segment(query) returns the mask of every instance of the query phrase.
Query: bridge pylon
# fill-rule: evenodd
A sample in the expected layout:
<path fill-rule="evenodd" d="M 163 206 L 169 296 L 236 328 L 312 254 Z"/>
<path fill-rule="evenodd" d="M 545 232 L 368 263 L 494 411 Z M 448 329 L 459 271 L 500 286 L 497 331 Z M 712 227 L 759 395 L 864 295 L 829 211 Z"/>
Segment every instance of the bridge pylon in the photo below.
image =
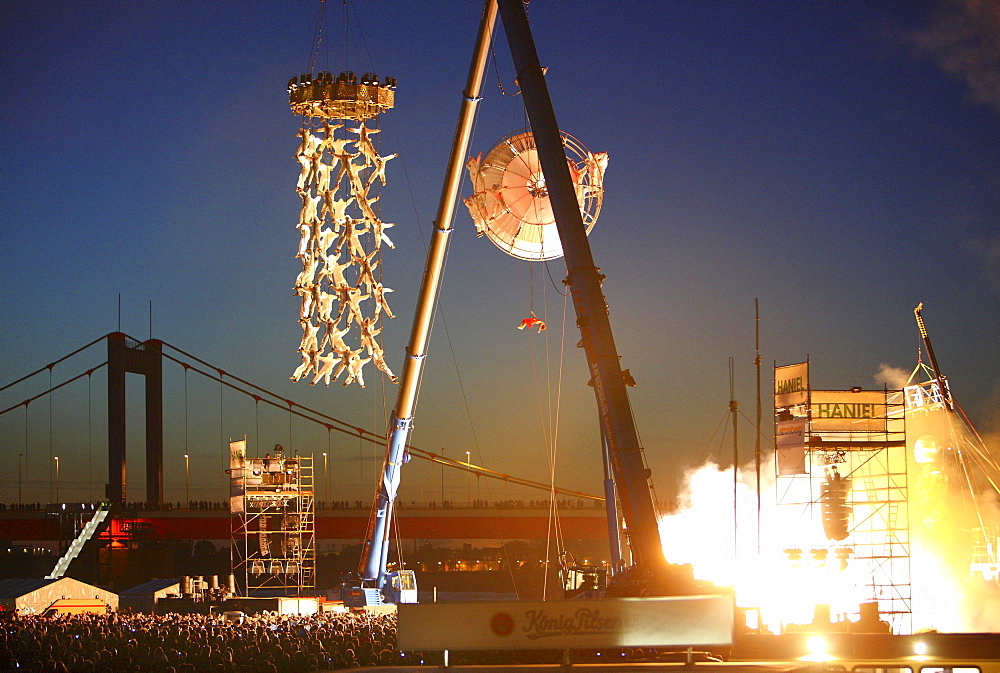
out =
<path fill-rule="evenodd" d="M 162 341 L 153 338 L 143 342 L 134 341 L 121 332 L 113 332 L 107 335 L 108 359 L 108 455 L 109 471 L 106 495 L 111 503 L 120 503 L 126 501 L 126 373 L 133 373 L 145 376 L 146 475 L 146 502 L 151 503 L 163 502 L 163 408 Z"/>

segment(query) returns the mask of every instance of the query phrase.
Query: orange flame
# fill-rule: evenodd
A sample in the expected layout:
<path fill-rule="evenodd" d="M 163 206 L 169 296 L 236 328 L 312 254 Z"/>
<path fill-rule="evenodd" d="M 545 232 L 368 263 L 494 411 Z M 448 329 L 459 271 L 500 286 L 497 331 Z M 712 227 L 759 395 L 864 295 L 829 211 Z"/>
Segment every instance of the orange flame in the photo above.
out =
<path fill-rule="evenodd" d="M 829 628 L 845 628 L 858 619 L 861 603 L 877 601 L 883 613 L 901 605 L 909 612 L 905 620 L 896 614 L 891 624 L 897 633 L 934 629 L 956 632 L 1000 630 L 1000 585 L 994 577 L 969 572 L 974 547 L 970 530 L 999 521 L 997 501 L 980 499 L 970 511 L 968 493 L 959 493 L 960 475 L 949 475 L 947 467 L 927 440 L 925 431 L 908 435 L 924 439 L 909 443 L 905 475 L 889 476 L 879 488 L 859 486 L 852 499 L 853 523 L 883 519 L 867 536 L 886 535 L 886 559 L 862 561 L 851 557 L 855 545 L 865 546 L 865 533 L 854 530 L 850 540 L 832 543 L 823 533 L 821 508 L 805 494 L 789 494 L 790 482 L 776 477 L 772 455 L 762 467 L 761 501 L 758 515 L 755 471 L 752 464 L 741 469 L 734 486 L 733 470 L 710 463 L 688 472 L 677 511 L 661 518 L 659 524 L 666 557 L 670 563 L 692 565 L 696 578 L 734 589 L 738 606 L 759 609 L 761 622 L 774 633 L 785 631 L 790 624 L 811 624 L 818 606 L 827 606 L 834 622 Z M 908 495 L 890 516 L 885 513 L 888 489 L 908 490 Z M 897 524 L 899 532 L 884 531 Z M 899 520 L 886 525 L 886 516 Z"/>

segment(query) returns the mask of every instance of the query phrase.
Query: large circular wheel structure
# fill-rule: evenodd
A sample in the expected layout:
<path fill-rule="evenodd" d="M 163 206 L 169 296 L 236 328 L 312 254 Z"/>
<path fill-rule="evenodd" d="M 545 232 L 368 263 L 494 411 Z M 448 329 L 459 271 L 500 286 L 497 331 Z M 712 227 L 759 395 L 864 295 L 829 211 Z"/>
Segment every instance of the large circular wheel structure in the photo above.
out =
<path fill-rule="evenodd" d="M 503 251 L 517 258 L 538 261 L 559 258 L 563 252 L 534 139 L 530 130 L 523 130 L 505 137 L 480 161 L 470 161 L 469 169 L 477 192 L 467 202 L 480 234 L 484 234 Z M 585 227 L 588 234 L 596 222 L 603 198 L 603 176 L 607 163 L 607 154 L 592 154 L 573 136 L 560 132 Z"/>

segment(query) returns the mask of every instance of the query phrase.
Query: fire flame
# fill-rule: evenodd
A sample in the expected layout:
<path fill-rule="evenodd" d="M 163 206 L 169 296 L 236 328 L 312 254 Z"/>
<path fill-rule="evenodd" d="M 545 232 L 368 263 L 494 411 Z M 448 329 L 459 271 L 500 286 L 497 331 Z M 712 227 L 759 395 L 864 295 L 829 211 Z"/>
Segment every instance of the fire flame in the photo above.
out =
<path fill-rule="evenodd" d="M 732 468 L 721 468 L 712 462 L 686 474 L 686 490 L 681 499 L 679 511 L 660 520 L 660 530 L 666 557 L 671 563 L 692 564 L 696 578 L 735 589 L 737 605 L 759 608 L 762 623 L 773 632 L 781 632 L 788 623 L 808 623 L 813 620 L 815 605 L 829 605 L 832 615 L 854 613 L 863 597 L 859 589 L 859 580 L 849 566 L 844 570 L 822 534 L 822 528 L 803 508 L 778 508 L 774 480 L 773 457 L 762 466 L 761 505 L 758 536 L 756 477 L 753 465 L 739 471 L 735 488 L 737 506 L 733 507 L 734 481 Z"/>
<path fill-rule="evenodd" d="M 971 508 L 969 493 L 963 489 L 971 479 L 949 458 L 958 450 L 946 439 L 935 447 L 928 437 L 950 436 L 941 427 L 932 427 L 942 419 L 923 414 L 923 421 L 908 419 L 908 436 L 923 438 L 908 443 L 905 456 L 905 498 L 894 514 L 886 515 L 885 491 L 896 488 L 891 477 L 881 491 L 859 487 L 852 497 L 852 534 L 846 541 L 831 541 L 825 536 L 819 504 L 809 505 L 810 497 L 789 497 L 789 483 L 776 475 L 773 454 L 762 464 L 759 515 L 755 468 L 752 464 L 741 467 L 734 482 L 733 467 L 723 468 L 711 462 L 688 472 L 677 510 L 659 521 L 666 559 L 673 564 L 691 564 L 696 578 L 734 589 L 738 606 L 758 609 L 762 625 L 777 634 L 796 624 L 845 629 L 860 618 L 859 605 L 876 602 L 895 633 L 904 633 L 932 629 L 955 632 L 1000 630 L 1000 584 L 997 580 L 996 549 L 980 543 L 978 549 L 992 549 L 993 565 L 981 562 L 979 572 L 969 572 L 977 550 L 972 530 L 994 530 L 1000 519 L 996 498 L 978 494 Z M 857 531 L 857 523 L 889 516 L 901 532 L 885 542 L 889 561 L 865 562 L 854 558 L 855 545 L 865 546 L 864 534 Z M 891 599 L 910 610 L 907 620 L 888 616 Z M 833 623 L 825 622 L 825 609 L 827 605 Z M 891 579 L 875 577 L 881 571 L 892 575 Z M 814 476 L 812 501 L 816 503 Z M 824 624 L 813 623 L 820 615 Z M 883 595 L 894 590 L 896 597 Z"/>

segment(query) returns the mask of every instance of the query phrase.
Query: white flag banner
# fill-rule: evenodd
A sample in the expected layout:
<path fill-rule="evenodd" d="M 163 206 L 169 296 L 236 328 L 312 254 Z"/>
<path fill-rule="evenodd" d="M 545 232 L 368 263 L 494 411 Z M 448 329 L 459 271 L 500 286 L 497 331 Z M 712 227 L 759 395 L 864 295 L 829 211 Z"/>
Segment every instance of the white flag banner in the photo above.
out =
<path fill-rule="evenodd" d="M 776 428 L 775 447 L 777 458 L 778 474 L 783 476 L 792 475 L 806 474 L 805 463 L 805 434 L 806 422 L 803 420 L 779 421 Z"/>
<path fill-rule="evenodd" d="M 244 475 L 246 448 L 246 440 L 230 441 L 230 465 L 229 469 L 230 479 L 230 507 L 231 513 L 242 513 L 244 509 L 244 500 L 245 490 Z"/>
<path fill-rule="evenodd" d="M 808 372 L 809 362 L 774 367 L 774 408 L 783 408 L 806 403 L 808 398 L 809 380 Z"/>

